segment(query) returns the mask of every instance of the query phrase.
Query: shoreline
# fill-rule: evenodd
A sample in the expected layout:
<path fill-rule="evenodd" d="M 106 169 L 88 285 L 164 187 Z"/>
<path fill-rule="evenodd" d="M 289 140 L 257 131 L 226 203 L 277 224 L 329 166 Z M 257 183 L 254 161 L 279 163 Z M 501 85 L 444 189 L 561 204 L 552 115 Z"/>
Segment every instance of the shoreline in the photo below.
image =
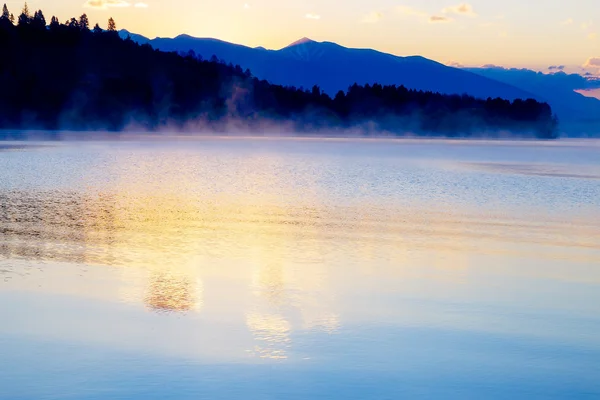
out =
<path fill-rule="evenodd" d="M 376 142 L 380 143 L 385 142 L 401 144 L 437 144 L 460 145 L 486 145 L 490 144 L 506 146 L 519 145 L 559 147 L 572 146 L 600 147 L 600 138 L 590 137 L 561 137 L 554 139 L 503 137 L 474 137 L 412 136 L 372 135 L 325 135 L 287 134 L 264 134 L 260 135 L 244 134 L 209 134 L 203 133 L 181 134 L 147 133 L 108 133 L 100 132 L 90 135 L 86 132 L 82 134 L 71 133 L 56 135 L 51 132 L 46 136 L 39 131 L 28 136 L 28 131 L 21 131 L 25 137 L 0 139 L 0 150 L 7 150 L 33 146 L 37 143 L 55 144 L 62 143 L 111 142 L 140 142 L 199 141 L 222 140 L 265 141 L 307 141 L 330 142 Z"/>

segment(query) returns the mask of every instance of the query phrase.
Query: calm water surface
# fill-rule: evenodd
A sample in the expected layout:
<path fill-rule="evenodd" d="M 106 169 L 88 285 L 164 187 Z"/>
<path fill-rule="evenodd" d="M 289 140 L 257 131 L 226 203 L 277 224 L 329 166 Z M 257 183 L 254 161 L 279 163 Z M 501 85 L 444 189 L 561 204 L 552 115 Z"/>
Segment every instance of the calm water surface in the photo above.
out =
<path fill-rule="evenodd" d="M 598 142 L 522 143 L 258 139 L 208 139 L 200 140 L 72 143 L 0 147 L 0 399 L 132 399 L 485 398 L 600 398 L 600 146 Z"/>

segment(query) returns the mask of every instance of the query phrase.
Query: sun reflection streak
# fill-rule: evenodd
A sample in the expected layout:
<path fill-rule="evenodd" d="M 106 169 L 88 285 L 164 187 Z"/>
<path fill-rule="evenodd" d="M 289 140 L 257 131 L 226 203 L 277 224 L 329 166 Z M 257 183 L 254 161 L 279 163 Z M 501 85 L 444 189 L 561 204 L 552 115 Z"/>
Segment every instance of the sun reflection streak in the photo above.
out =
<path fill-rule="evenodd" d="M 248 313 L 246 317 L 246 323 L 249 329 L 253 334 L 257 343 L 251 351 L 260 358 L 279 359 L 288 359 L 287 352 L 291 345 L 290 333 L 292 329 L 290 324 L 282 315 L 276 315 L 253 313 Z"/>
<path fill-rule="evenodd" d="M 154 271 L 151 276 L 146 295 L 144 297 L 144 301 L 147 306 L 153 310 L 161 312 L 184 311 L 200 311 L 202 307 L 202 302 L 203 288 L 202 281 L 194 281 L 184 276 L 179 276 L 172 274 L 167 271 Z"/>

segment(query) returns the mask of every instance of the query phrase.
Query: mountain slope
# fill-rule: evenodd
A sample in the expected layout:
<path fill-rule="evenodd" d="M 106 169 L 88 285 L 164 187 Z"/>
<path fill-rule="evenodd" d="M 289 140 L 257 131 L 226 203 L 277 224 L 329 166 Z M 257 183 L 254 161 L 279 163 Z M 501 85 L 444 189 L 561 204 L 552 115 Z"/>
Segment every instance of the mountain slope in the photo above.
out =
<path fill-rule="evenodd" d="M 574 91 L 578 89 L 593 88 L 599 84 L 595 81 L 589 81 L 580 75 L 573 74 L 569 75 L 562 72 L 554 74 L 546 74 L 526 69 L 508 69 L 500 67 L 489 67 L 487 68 L 465 68 L 470 72 L 518 87 L 530 92 L 550 103 L 555 111 L 565 123 L 571 124 L 579 122 L 594 125 L 600 124 L 600 100 L 587 97 Z"/>
<path fill-rule="evenodd" d="M 280 50 L 269 50 L 244 46 L 207 38 L 196 38 L 186 35 L 181 35 L 174 38 L 158 38 L 148 41 L 153 47 L 165 51 L 185 52 L 192 50 L 206 59 L 215 55 L 220 59 L 250 69 L 255 76 L 277 84 L 308 88 L 317 85 L 328 94 L 333 95 L 340 90 L 345 90 L 354 83 L 363 84 L 403 85 L 408 88 L 451 94 L 468 94 L 479 98 L 498 97 L 512 100 L 518 98 L 537 98 L 533 94 L 504 83 L 466 71 L 446 66 L 419 56 L 407 57 L 400 57 L 368 49 L 351 49 L 329 42 L 317 42 L 304 38 Z M 132 35 L 132 39 L 141 43 L 147 39 Z"/>

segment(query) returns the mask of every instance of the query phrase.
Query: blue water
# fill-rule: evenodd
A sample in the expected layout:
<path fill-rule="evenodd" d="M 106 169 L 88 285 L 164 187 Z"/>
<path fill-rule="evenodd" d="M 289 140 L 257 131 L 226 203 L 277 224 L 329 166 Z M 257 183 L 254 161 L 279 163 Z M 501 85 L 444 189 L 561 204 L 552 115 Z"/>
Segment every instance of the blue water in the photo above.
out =
<path fill-rule="evenodd" d="M 241 398 L 255 399 L 358 398 L 600 398 L 600 144 L 594 141 L 541 143 L 444 141 L 244 139 L 211 139 L 70 143 L 40 143 L 0 148 L 0 399 L 86 399 Z"/>

